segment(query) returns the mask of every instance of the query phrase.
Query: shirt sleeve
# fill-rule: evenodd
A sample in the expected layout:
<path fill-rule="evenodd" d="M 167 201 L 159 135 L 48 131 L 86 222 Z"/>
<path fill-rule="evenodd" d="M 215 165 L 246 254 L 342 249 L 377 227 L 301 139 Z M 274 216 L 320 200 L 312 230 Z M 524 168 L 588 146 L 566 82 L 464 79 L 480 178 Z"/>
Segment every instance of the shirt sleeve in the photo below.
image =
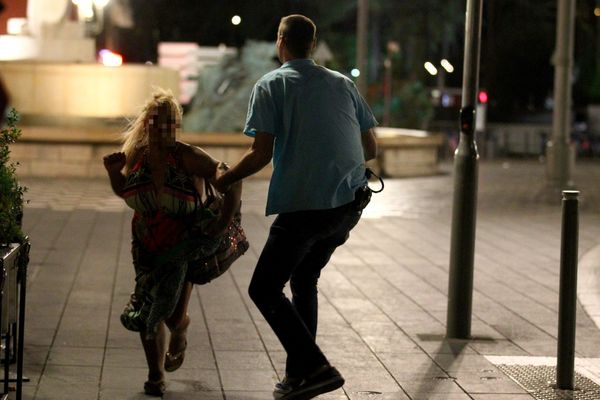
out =
<path fill-rule="evenodd" d="M 276 121 L 277 115 L 274 101 L 269 91 L 257 83 L 253 89 L 250 97 L 246 121 L 244 129 L 244 133 L 249 136 L 255 137 L 257 132 L 265 132 L 276 136 Z"/>

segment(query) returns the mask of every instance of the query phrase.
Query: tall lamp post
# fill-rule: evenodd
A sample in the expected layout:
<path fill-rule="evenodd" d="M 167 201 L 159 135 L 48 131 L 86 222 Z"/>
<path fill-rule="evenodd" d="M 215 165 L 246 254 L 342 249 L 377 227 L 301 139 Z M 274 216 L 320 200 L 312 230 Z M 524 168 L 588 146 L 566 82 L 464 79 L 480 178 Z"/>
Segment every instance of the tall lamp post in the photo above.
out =
<path fill-rule="evenodd" d="M 357 19 L 357 54 L 356 65 L 359 72 L 357 79 L 357 84 L 359 92 L 364 96 L 366 95 L 367 87 L 367 43 L 368 21 L 368 11 L 369 7 L 368 0 L 358 0 Z"/>
<path fill-rule="evenodd" d="M 556 38 L 556 47 L 554 59 L 555 68 L 554 85 L 554 102 L 552 139 L 548 143 L 546 151 L 547 155 L 547 185 L 553 198 L 559 199 L 558 195 L 560 191 L 573 185 L 571 177 L 574 161 L 574 150 L 570 144 L 571 118 L 571 81 L 573 61 L 575 14 L 576 0 L 558 0 L 558 8 Z"/>
<path fill-rule="evenodd" d="M 478 166 L 478 153 L 475 140 L 476 95 L 478 88 L 481 33 L 483 0 L 467 0 L 465 35 L 462 100 L 460 115 L 460 138 L 454 161 L 454 190 L 450 258 L 447 321 L 447 338 L 469 339 L 471 335 L 471 323 L 476 215 Z"/>

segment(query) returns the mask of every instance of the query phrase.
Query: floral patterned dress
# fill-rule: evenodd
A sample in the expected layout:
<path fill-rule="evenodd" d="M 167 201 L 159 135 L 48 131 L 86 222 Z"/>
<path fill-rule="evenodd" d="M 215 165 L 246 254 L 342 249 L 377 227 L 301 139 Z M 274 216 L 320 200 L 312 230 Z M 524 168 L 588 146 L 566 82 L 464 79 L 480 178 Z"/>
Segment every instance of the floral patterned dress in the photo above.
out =
<path fill-rule="evenodd" d="M 163 188 L 157 191 L 154 184 L 146 150 L 127 175 L 123 194 L 126 204 L 135 211 L 132 221 L 132 253 L 136 276 L 135 297 L 141 302 L 128 321 L 121 320 L 128 330 L 144 330 L 151 334 L 156 331 L 160 322 L 171 315 L 176 305 L 185 281 L 188 261 L 206 256 L 214 252 L 218 245 L 218 240 L 202 235 L 197 228 L 200 219 L 208 220 L 213 215 L 203 208 L 193 177 L 186 172 L 181 159 L 182 144 L 178 143 L 167 155 Z"/>

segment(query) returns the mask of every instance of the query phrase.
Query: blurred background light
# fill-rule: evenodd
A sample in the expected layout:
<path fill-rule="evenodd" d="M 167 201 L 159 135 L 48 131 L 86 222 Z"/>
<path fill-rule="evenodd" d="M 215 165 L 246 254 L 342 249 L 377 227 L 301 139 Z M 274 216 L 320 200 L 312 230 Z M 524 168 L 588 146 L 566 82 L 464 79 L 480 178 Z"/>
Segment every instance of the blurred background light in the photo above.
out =
<path fill-rule="evenodd" d="M 231 22 L 232 24 L 237 26 L 238 25 L 241 23 L 241 17 L 239 15 L 235 15 L 231 18 Z"/>
<path fill-rule="evenodd" d="M 442 101 L 441 99 L 442 106 L 446 108 L 451 106 L 452 104 L 452 100 L 451 96 L 445 93 L 442 96 Z"/>
<path fill-rule="evenodd" d="M 487 104 L 489 99 L 488 94 L 486 91 L 480 91 L 478 95 L 479 102 L 482 104 Z"/>
<path fill-rule="evenodd" d="M 0 61 L 9 61 L 33 59 L 39 54 L 39 45 L 33 38 L 22 35 L 8 36 L 10 35 L 0 35 Z"/>
<path fill-rule="evenodd" d="M 452 73 L 454 72 L 454 68 L 452 64 L 446 59 L 442 59 L 441 61 L 441 65 L 448 73 Z"/>
<path fill-rule="evenodd" d="M 351 75 L 356 78 L 360 76 L 360 70 L 356 68 L 355 68 L 351 70 Z"/>
<path fill-rule="evenodd" d="M 438 71 L 436 67 L 430 62 L 429 61 L 424 63 L 424 67 L 430 75 L 437 75 Z"/>
<path fill-rule="evenodd" d="M 7 33 L 11 35 L 20 35 L 25 34 L 25 27 L 27 23 L 27 19 L 25 18 L 9 18 L 7 22 Z"/>
<path fill-rule="evenodd" d="M 103 49 L 99 51 L 99 57 L 101 62 L 104 66 L 111 67 L 117 67 L 123 65 L 123 57 L 119 54 L 111 51 L 107 49 Z"/>

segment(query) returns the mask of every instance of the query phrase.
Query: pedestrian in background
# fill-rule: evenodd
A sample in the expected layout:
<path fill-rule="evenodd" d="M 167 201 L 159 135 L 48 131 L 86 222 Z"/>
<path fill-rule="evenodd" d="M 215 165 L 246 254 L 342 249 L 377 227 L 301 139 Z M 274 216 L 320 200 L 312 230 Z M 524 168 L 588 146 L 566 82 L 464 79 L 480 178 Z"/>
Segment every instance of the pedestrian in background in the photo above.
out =
<path fill-rule="evenodd" d="M 251 95 L 244 133 L 255 138 L 252 146 L 237 164 L 218 178 L 216 184 L 221 190 L 259 171 L 273 159 L 273 174 L 271 178 L 266 209 L 266 215 L 277 214 L 251 280 L 249 294 L 279 339 L 287 354 L 285 378 L 275 386 L 274 397 L 281 400 L 308 399 L 340 387 L 345 383 L 342 375 L 330 363 L 316 343 L 318 306 L 317 283 L 320 274 L 336 248 L 347 241 L 350 230 L 358 223 L 363 207 L 369 202 L 365 162 L 376 157 L 376 142 L 373 129 L 377 123 L 369 108 L 351 80 L 339 73 L 317 65 L 310 57 L 316 43 L 316 27 L 310 19 L 301 15 L 290 15 L 281 20 L 277 36 L 277 55 L 283 66 L 262 77 L 256 84 Z M 283 288 L 289 280 L 292 292 L 292 302 L 284 295 Z"/>

